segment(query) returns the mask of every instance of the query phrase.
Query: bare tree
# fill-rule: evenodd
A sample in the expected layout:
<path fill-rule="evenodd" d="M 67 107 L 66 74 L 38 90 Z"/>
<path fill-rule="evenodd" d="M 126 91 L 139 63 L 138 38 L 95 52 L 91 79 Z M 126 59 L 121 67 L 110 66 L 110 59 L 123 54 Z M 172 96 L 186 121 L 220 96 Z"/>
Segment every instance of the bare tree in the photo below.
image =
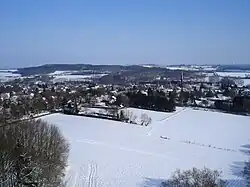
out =
<path fill-rule="evenodd" d="M 136 119 L 137 117 L 132 111 L 128 110 L 127 109 L 125 116 L 126 114 L 126 116 L 130 123 L 136 123 Z"/>
<path fill-rule="evenodd" d="M 115 109 L 106 109 L 106 112 L 111 115 L 116 116 L 117 116 L 118 112 L 118 108 L 113 108 Z"/>
<path fill-rule="evenodd" d="M 143 113 L 142 112 L 141 119 L 141 125 L 144 126 L 142 125 L 148 126 L 152 121 L 152 120 L 147 114 Z"/>
<path fill-rule="evenodd" d="M 225 187 L 225 183 L 224 181 L 220 179 L 221 174 L 222 173 L 216 170 L 211 170 L 207 168 L 202 169 L 192 168 L 194 169 L 182 171 L 178 170 L 177 170 L 170 179 L 162 183 L 162 186 L 165 187 Z"/>
<path fill-rule="evenodd" d="M 128 122 L 130 121 L 128 114 L 128 110 L 120 110 L 118 116 L 119 114 L 119 118 L 121 121 Z"/>
<path fill-rule="evenodd" d="M 131 121 L 132 123 L 136 123 L 137 116 L 136 115 L 132 115 L 134 116 L 131 116 Z"/>
<path fill-rule="evenodd" d="M 24 121 L 14 124 L 5 125 L 0 128 L 0 186 L 33 187 L 51 187 L 60 186 L 62 183 L 64 175 L 64 170 L 66 166 L 69 149 L 69 146 L 67 142 L 61 134 L 59 130 L 56 126 L 47 124 L 46 122 L 39 120 L 32 120 L 28 121 Z"/>
<path fill-rule="evenodd" d="M 125 110 L 121 109 L 119 115 L 120 113 L 119 117 L 121 120 L 127 122 L 131 123 L 135 123 L 136 125 L 136 121 L 137 117 L 131 110 Z"/>

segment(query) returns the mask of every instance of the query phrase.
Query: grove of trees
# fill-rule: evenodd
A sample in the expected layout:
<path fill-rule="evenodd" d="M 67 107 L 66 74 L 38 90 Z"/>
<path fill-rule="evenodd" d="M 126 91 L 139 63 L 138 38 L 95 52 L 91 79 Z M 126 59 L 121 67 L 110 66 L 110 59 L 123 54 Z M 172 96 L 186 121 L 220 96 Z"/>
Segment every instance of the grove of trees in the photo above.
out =
<path fill-rule="evenodd" d="M 7 124 L 0 123 L 0 187 L 53 187 L 62 186 L 64 182 L 63 180 L 65 167 L 66 168 L 69 149 L 69 145 L 56 126 L 47 124 L 46 122 L 39 120 L 29 120 L 25 121 L 21 121 L 17 123 Z"/>
<path fill-rule="evenodd" d="M 147 95 L 144 94 L 140 91 L 136 91 L 138 92 L 129 92 L 126 94 L 129 100 L 129 106 L 133 107 L 137 107 L 147 109 L 157 110 L 162 111 L 166 111 L 170 112 L 175 111 L 175 103 L 174 98 L 170 96 L 168 97 L 162 92 L 157 92 L 157 94 L 151 94 L 151 92 L 149 90 Z"/>
<path fill-rule="evenodd" d="M 220 180 L 221 174 L 219 171 L 215 170 L 211 170 L 207 168 L 201 169 L 193 168 L 193 169 L 181 171 L 179 170 L 175 171 L 171 178 L 168 180 L 162 183 L 162 187 L 225 187 L 225 180 L 224 182 L 221 178 Z"/>

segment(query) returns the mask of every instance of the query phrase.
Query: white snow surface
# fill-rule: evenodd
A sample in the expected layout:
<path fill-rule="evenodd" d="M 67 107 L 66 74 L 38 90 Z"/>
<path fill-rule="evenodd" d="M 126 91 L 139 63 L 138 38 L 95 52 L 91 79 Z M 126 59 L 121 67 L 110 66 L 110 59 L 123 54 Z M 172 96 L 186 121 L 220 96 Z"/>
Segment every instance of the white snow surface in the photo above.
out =
<path fill-rule="evenodd" d="M 99 78 L 106 75 L 107 74 L 92 74 L 88 75 L 58 75 L 54 76 L 53 82 L 57 82 L 70 81 L 83 81 L 88 80 L 94 78 Z"/>
<path fill-rule="evenodd" d="M 244 83 L 245 86 L 250 85 L 250 79 L 241 79 L 245 82 Z"/>
<path fill-rule="evenodd" d="M 219 76 L 226 77 L 239 77 L 243 78 L 247 76 L 250 76 L 250 72 L 216 72 Z"/>
<path fill-rule="evenodd" d="M 223 172 L 222 177 L 227 181 L 227 186 L 244 186 L 244 182 L 240 173 L 244 165 L 249 156 L 250 142 L 249 131 L 250 133 L 250 117 L 246 116 L 240 116 L 209 111 L 194 110 L 190 108 L 178 108 L 176 112 L 172 113 L 166 113 L 130 108 L 136 113 L 147 113 L 152 119 L 152 123 L 147 127 L 108 120 L 59 114 L 53 114 L 40 118 L 58 126 L 63 134 L 70 143 L 69 165 L 67 169 L 67 174 L 68 186 L 73 187 L 77 186 L 98 187 L 158 187 L 163 180 L 169 178 L 174 171 L 178 168 L 183 169 L 188 169 L 194 167 L 203 168 L 204 166 L 213 169 L 217 169 Z"/>
<path fill-rule="evenodd" d="M 207 66 L 200 66 L 195 65 L 191 66 L 176 66 L 166 67 L 167 69 L 172 70 L 176 70 L 191 71 L 214 71 L 218 68 L 217 67 Z"/>
<path fill-rule="evenodd" d="M 16 79 L 21 77 L 21 75 L 20 74 L 16 74 L 8 72 L 7 73 L 7 69 L 5 73 L 2 69 L 1 71 L 3 72 L 0 72 L 0 81 L 8 81 Z"/>
<path fill-rule="evenodd" d="M 151 118 L 153 124 L 154 123 L 158 121 L 161 121 L 169 117 L 182 110 L 184 109 L 180 107 L 176 107 L 176 112 L 172 113 L 173 112 L 168 113 L 164 112 L 153 111 L 151 110 L 147 110 L 135 108 L 132 108 L 120 109 L 123 110 L 125 114 L 129 114 L 127 113 L 130 112 L 134 115 L 132 116 L 136 116 L 136 123 L 139 124 L 140 124 L 140 122 L 142 114 L 145 114 Z M 151 125 L 150 128 L 152 128 Z"/>
<path fill-rule="evenodd" d="M 50 73 L 48 74 L 53 76 L 54 75 L 61 75 L 75 72 L 73 71 L 55 71 L 52 73 Z"/>

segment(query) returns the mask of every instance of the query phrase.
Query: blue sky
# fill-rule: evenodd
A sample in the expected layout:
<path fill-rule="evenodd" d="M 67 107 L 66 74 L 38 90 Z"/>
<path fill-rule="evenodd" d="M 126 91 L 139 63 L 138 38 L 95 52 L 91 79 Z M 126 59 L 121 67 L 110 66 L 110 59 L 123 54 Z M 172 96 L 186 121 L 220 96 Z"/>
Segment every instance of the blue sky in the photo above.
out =
<path fill-rule="evenodd" d="M 17 67 L 55 63 L 82 63 L 105 64 L 141 64 L 145 63 L 166 64 L 211 64 L 250 63 L 250 0 L 244 0 L 43 0 L 39 1 L 29 0 L 0 0 L 0 67 Z"/>

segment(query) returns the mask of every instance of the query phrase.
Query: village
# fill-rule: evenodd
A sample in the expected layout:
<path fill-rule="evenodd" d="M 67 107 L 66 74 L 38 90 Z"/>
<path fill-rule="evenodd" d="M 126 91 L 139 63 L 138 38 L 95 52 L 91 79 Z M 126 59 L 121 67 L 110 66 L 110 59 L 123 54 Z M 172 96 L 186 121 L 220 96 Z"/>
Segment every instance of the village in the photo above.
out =
<path fill-rule="evenodd" d="M 119 73 L 107 74 L 97 74 L 83 75 L 84 79 L 79 79 L 81 76 L 80 72 L 74 71 L 74 75 L 71 71 L 55 71 L 54 73 L 21 77 L 5 81 L 0 83 L 0 92 L 1 120 L 8 121 L 18 119 L 23 119 L 31 117 L 35 117 L 46 114 L 58 112 L 74 115 L 79 115 L 124 121 L 131 123 L 138 123 L 141 125 L 147 125 L 150 121 L 150 117 L 144 115 L 138 116 L 126 111 L 127 107 L 138 108 L 158 111 L 169 112 L 175 111 L 175 107 L 190 107 L 201 110 L 211 110 L 244 115 L 249 115 L 250 111 L 250 85 L 243 85 L 241 79 L 236 77 L 226 76 L 220 76 L 214 72 L 206 73 L 206 77 L 203 72 L 193 72 L 175 69 L 171 71 L 170 76 L 162 77 L 146 71 L 141 71 L 150 78 L 141 78 L 137 80 L 130 80 L 134 76 Z M 127 80 L 122 83 L 112 84 L 115 79 L 122 79 Z M 111 79 L 107 77 L 112 77 L 112 81 L 101 81 Z"/>

